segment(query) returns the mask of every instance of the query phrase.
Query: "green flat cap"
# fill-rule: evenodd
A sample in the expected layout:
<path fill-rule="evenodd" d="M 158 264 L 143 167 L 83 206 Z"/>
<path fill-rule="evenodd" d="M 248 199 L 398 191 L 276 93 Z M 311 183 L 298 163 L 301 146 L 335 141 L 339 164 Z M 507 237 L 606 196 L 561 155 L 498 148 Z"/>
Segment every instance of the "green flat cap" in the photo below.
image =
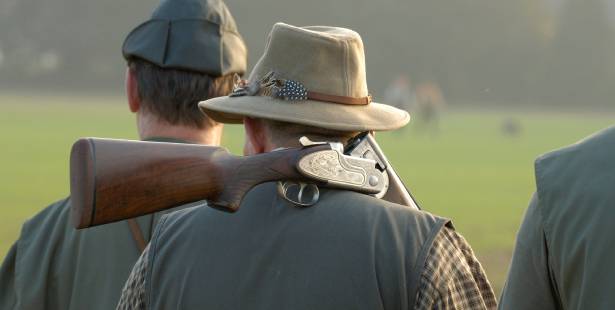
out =
<path fill-rule="evenodd" d="M 239 33 L 235 22 L 226 5 L 221 0 L 163 0 L 153 13 L 150 19 L 138 26 L 128 34 L 123 44 L 122 51 L 124 58 L 128 60 L 134 57 L 143 59 L 164 68 L 201 72 L 214 77 L 233 73 L 244 74 L 247 66 L 247 50 L 243 40 Z"/>

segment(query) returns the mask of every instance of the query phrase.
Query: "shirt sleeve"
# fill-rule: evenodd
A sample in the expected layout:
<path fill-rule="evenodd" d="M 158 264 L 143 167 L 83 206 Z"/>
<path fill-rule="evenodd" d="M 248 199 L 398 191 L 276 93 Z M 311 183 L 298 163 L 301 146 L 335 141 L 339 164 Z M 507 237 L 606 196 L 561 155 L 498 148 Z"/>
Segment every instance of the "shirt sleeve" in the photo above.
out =
<path fill-rule="evenodd" d="M 15 283 L 15 272 L 17 252 L 17 244 L 14 244 L 9 251 L 2 264 L 0 267 L 0 309 L 4 309 L 7 310 L 11 309 L 15 309 L 17 305 L 17 297 Z"/>
<path fill-rule="evenodd" d="M 149 250 L 149 244 L 144 250 L 142 254 L 135 264 L 122 290 L 122 293 L 118 304 L 116 310 L 146 310 L 145 295 L 145 281 L 148 264 Z"/>
<path fill-rule="evenodd" d="M 497 305 L 494 293 L 483 269 L 466 240 L 451 228 L 445 226 L 436 237 L 428 255 L 424 269 L 421 275 L 417 297 L 414 309 L 495 309 Z"/>
<path fill-rule="evenodd" d="M 527 210 L 522 224 L 517 236 L 514 252 L 507 280 L 501 296 L 500 309 L 539 309 L 543 310 L 558 309 L 556 289 L 551 277 L 548 255 L 548 250 L 540 207 L 539 196 L 535 194 Z"/>

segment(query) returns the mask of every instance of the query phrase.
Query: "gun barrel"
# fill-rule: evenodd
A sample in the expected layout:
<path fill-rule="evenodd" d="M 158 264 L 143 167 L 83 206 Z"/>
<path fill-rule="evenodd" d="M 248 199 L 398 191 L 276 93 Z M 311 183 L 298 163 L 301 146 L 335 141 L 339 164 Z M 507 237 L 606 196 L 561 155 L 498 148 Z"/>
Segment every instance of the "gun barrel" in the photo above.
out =
<path fill-rule="evenodd" d="M 383 199 L 405 205 L 419 210 L 420 209 L 418 205 L 403 182 L 399 177 L 386 157 L 384 153 L 374 138 L 372 134 L 367 134 L 365 137 L 370 145 L 376 156 L 380 158 L 386 165 L 386 170 L 389 180 L 389 188 Z"/>

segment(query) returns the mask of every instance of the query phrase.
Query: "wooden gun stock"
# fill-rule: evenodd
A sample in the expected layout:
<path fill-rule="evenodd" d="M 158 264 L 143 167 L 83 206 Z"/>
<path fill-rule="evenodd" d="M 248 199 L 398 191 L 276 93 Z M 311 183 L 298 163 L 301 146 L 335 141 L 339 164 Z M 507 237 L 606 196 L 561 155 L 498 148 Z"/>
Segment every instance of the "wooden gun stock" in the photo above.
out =
<path fill-rule="evenodd" d="M 300 158 L 311 153 L 330 149 L 329 145 L 319 145 L 301 148 L 286 149 L 253 156 L 240 157 L 232 155 L 224 148 L 191 144 L 185 144 L 90 138 L 85 138 L 77 141 L 72 148 L 70 162 L 70 176 L 72 215 L 73 225 L 77 228 L 85 228 L 144 215 L 188 203 L 206 199 L 211 206 L 232 212 L 238 209 L 244 195 L 252 188 L 260 183 L 282 179 L 297 180 L 307 179 L 297 171 L 296 164 Z"/>

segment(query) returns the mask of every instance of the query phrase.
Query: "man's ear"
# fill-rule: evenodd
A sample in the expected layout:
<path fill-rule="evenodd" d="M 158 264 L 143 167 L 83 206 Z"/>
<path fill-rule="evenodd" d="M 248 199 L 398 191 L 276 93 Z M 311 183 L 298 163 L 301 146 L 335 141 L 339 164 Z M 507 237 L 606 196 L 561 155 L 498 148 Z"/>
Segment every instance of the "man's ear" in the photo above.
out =
<path fill-rule="evenodd" d="M 246 139 L 244 147 L 244 155 L 253 155 L 262 153 L 267 152 L 267 141 L 266 130 L 263 123 L 258 119 L 251 118 L 245 117 L 243 121 L 246 135 L 245 138 Z"/>
<path fill-rule="evenodd" d="M 125 85 L 126 93 L 128 101 L 129 108 L 131 112 L 136 113 L 140 108 L 141 103 L 138 91 L 138 87 L 136 77 L 134 70 L 129 67 L 127 67 L 125 75 Z"/>

